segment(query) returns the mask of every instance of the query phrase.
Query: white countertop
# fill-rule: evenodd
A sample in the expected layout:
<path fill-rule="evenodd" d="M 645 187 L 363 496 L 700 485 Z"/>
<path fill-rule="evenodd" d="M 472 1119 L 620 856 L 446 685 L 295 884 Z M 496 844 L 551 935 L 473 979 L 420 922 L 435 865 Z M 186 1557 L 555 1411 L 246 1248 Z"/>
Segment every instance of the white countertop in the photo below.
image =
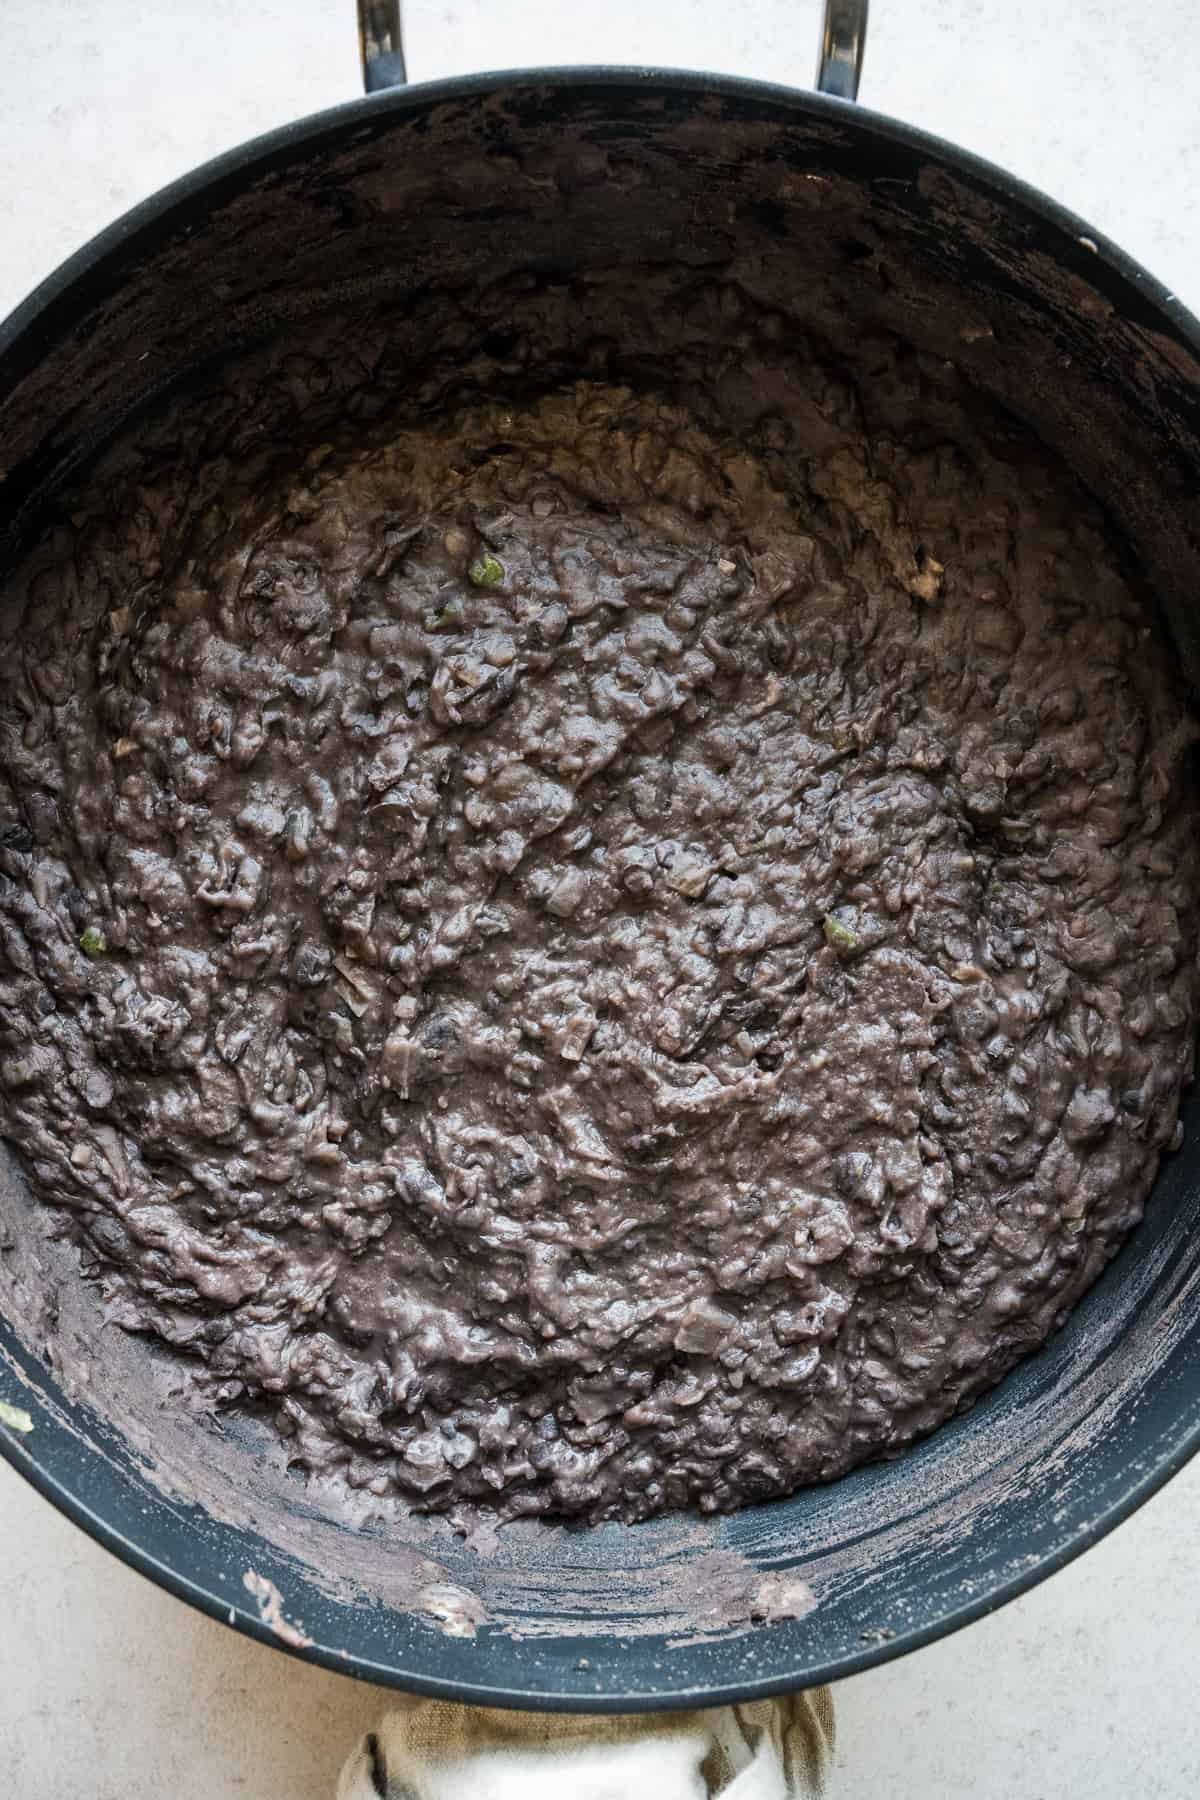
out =
<path fill-rule="evenodd" d="M 988 1621 L 838 1689 L 839 1756 L 830 1800 L 1080 1800 L 1191 1800 L 1200 1789 L 1200 1578 L 1200 1459 L 1132 1520 L 1073 1566 Z M 0 1464 L 0 1762 L 12 1800 L 330 1800 L 342 1755 L 387 1701 L 378 1691 L 308 1668 L 209 1622 L 111 1560 Z M 96 228 L 186 168 L 260 130 L 355 94 L 358 82 L 352 0 L 5 0 L 0 10 L 0 315 Z M 1040 0 L 875 0 L 862 101 L 931 129 L 1006 165 L 1083 213 L 1200 311 L 1200 36 L 1194 0 L 1081 0 L 1057 9 Z M 715 0 L 608 0 L 589 9 L 533 0 L 408 0 L 408 49 L 413 78 L 538 62 L 619 61 L 711 67 L 809 85 L 815 59 L 819 0 L 758 0 L 734 9 Z"/>

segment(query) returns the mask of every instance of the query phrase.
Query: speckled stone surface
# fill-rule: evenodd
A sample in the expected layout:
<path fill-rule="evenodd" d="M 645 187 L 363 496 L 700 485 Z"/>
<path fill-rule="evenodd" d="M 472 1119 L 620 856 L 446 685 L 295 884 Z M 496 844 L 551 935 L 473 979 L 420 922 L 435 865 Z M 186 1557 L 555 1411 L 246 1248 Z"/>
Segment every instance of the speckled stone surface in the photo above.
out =
<path fill-rule="evenodd" d="M 838 1690 L 839 1750 L 832 1799 L 1022 1800 L 1183 1800 L 1200 1790 L 1200 1717 L 1193 1697 L 1200 1650 L 1200 1465 L 1194 1466 L 1083 1560 L 988 1621 Z M 0 1760 L 4 1792 L 26 1799 L 330 1800 L 342 1755 L 387 1697 L 241 1640 L 124 1570 L 0 1466 Z M 0 12 L 0 313 L 98 227 L 186 168 L 260 130 L 354 94 L 357 78 L 352 0 L 176 0 L 7 0 Z M 1156 0 L 1150 9 L 1097 0 L 1051 10 L 1038 0 L 876 0 L 862 99 L 996 159 L 1073 206 L 1200 310 L 1200 42 L 1193 0 Z M 654 8 L 613 0 L 588 15 L 542 0 L 409 0 L 409 58 L 414 77 L 540 62 L 601 60 L 713 67 L 807 85 L 815 58 L 819 0 L 763 0 L 736 9 L 708 0 L 660 0 Z"/>

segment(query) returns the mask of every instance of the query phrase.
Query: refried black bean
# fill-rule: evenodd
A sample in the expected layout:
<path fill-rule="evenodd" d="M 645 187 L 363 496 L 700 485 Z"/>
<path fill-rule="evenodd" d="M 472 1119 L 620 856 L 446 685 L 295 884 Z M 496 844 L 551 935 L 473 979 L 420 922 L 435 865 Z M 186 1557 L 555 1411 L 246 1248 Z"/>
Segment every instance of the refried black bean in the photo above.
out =
<path fill-rule="evenodd" d="M 1094 507 L 1060 465 L 947 369 L 890 342 L 837 351 L 776 329 L 751 357 L 744 298 L 724 343 L 697 328 L 667 370 L 551 382 L 521 398 L 462 376 L 361 430 L 351 395 L 302 429 L 275 410 L 266 374 L 125 449 L 15 579 L 0 726 L 0 1120 L 45 1204 L 64 1209 L 116 1322 L 190 1352 L 180 1369 L 218 1398 L 270 1402 L 299 1465 L 424 1507 L 633 1520 L 671 1508 L 731 1509 L 895 1452 L 992 1384 L 1059 1324 L 1139 1217 L 1192 1067 L 1198 823 L 1186 763 L 1195 732 L 1149 612 Z"/>

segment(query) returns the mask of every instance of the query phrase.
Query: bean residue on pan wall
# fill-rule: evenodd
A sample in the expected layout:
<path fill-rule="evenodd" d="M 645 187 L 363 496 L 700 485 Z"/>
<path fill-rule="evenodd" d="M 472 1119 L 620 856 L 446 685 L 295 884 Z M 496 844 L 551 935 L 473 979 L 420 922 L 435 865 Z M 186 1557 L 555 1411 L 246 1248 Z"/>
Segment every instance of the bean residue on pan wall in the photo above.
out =
<path fill-rule="evenodd" d="M 1138 1219 L 1192 1064 L 1197 820 L 1186 768 L 1194 731 L 1151 623 L 1093 506 L 1049 456 L 940 366 L 889 340 L 816 342 L 730 285 L 698 284 L 664 324 L 660 358 L 625 361 L 601 338 L 574 379 L 552 360 L 557 300 L 525 283 L 504 298 L 514 351 L 456 355 L 412 392 L 324 349 L 262 358 L 114 451 L 19 577 L 0 712 L 5 778 L 0 836 L 0 1117 L 44 1201 L 61 1209 L 115 1323 L 186 1351 L 181 1367 L 221 1406 L 268 1403 L 298 1465 L 431 1509 L 634 1519 L 674 1507 L 726 1510 L 896 1451 L 992 1384 L 1057 1325 Z"/>

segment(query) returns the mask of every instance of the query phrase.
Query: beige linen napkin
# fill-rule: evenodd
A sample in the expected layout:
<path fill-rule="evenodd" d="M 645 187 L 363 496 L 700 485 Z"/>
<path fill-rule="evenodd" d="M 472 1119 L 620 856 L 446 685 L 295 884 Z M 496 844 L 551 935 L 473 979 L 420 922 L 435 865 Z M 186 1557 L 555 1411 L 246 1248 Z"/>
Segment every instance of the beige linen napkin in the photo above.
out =
<path fill-rule="evenodd" d="M 823 1779 L 834 1745 L 834 1713 L 828 1688 L 782 1698 L 702 1711 L 595 1717 L 511 1712 L 412 1699 L 399 1700 L 357 1748 L 342 1771 L 337 1800 L 639 1800 L 711 1800 L 812 1800 L 823 1792 Z"/>

